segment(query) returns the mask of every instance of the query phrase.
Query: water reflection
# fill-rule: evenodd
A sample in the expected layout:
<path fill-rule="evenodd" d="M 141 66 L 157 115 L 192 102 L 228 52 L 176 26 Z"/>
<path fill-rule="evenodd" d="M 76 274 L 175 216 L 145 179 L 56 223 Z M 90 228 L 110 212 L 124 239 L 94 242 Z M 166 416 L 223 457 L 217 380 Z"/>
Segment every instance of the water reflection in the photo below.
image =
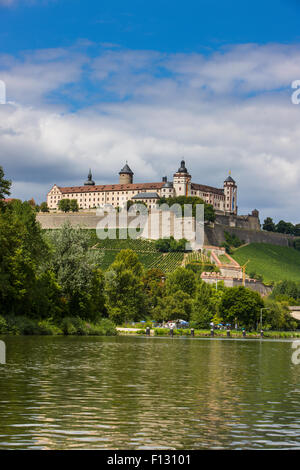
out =
<path fill-rule="evenodd" d="M 0 367 L 0 448 L 15 448 L 69 449 L 73 448 L 118 449 L 132 449 L 271 448 L 299 448 L 300 426 L 299 395 L 299 367 L 291 364 L 291 346 L 290 342 L 242 341 L 155 338 L 17 337 L 5 338 L 7 345 L 7 365 Z"/>

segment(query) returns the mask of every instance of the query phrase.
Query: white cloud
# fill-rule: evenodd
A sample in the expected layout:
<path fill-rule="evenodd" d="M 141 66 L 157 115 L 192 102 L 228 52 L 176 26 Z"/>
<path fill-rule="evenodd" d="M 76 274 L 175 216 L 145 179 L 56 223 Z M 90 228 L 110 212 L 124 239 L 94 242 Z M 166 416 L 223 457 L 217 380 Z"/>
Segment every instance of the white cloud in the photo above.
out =
<path fill-rule="evenodd" d="M 291 105 L 289 84 L 300 76 L 300 48 L 296 46 L 270 45 L 266 46 L 249 45 L 235 47 L 207 57 L 193 54 L 168 56 L 154 52 L 113 50 L 105 51 L 93 61 L 82 55 L 65 49 L 41 51 L 25 55 L 21 61 L 6 57 L 5 72 L 14 88 L 19 104 L 0 106 L 0 160 L 9 177 L 14 178 L 13 196 L 42 200 L 53 183 L 64 184 L 79 184 L 83 182 L 90 166 L 97 182 L 117 182 L 119 170 L 127 159 L 135 174 L 135 181 L 158 181 L 166 174 L 171 178 L 183 155 L 195 182 L 221 187 L 230 168 L 238 184 L 240 213 L 247 212 L 255 207 L 262 210 L 262 216 L 272 215 L 276 220 L 282 218 L 299 222 L 298 202 L 300 194 L 300 163 L 298 156 L 300 145 L 300 106 Z M 113 93 L 123 101 L 103 101 L 72 112 L 66 110 L 65 103 L 49 108 L 44 99 L 46 94 L 73 81 L 79 81 L 85 67 L 91 68 L 84 72 L 96 88 Z M 28 105 L 31 99 L 35 107 Z"/>

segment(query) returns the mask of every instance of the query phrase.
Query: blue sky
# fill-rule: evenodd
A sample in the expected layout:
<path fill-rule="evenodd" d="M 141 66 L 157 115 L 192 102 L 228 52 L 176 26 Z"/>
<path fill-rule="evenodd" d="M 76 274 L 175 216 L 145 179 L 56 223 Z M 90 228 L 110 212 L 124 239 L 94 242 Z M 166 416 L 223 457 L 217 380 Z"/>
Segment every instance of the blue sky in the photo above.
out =
<path fill-rule="evenodd" d="M 168 52 L 205 52 L 225 44 L 254 42 L 258 43 L 277 42 L 284 43 L 298 41 L 300 37 L 299 22 L 300 2 L 296 0 L 274 0 L 270 1 L 246 0 L 189 0 L 185 1 L 155 0 L 86 0 L 36 0 L 36 2 L 28 0 L 2 0 L 1 23 L 1 52 L 17 53 L 22 49 L 51 48 L 71 45 L 79 38 L 87 38 L 92 41 L 117 44 L 130 49 L 151 49 Z"/>
<path fill-rule="evenodd" d="M 262 218 L 270 215 L 276 220 L 282 218 L 300 222 L 298 203 L 300 194 L 299 129 L 300 106 L 291 104 L 291 82 L 300 78 L 300 0 L 249 1 L 194 0 L 180 1 L 111 0 L 107 1 L 57 0 L 0 0 L 0 79 L 6 83 L 8 104 L 0 106 L 0 163 L 13 182 L 13 196 L 43 201 L 52 184 L 68 185 L 82 183 L 90 166 L 97 183 L 117 182 L 119 170 L 127 159 L 135 173 L 135 181 L 158 181 L 167 173 L 170 179 L 183 156 L 195 182 L 221 187 L 230 168 L 239 186 L 239 212 L 245 214 L 255 207 L 261 210 Z"/>

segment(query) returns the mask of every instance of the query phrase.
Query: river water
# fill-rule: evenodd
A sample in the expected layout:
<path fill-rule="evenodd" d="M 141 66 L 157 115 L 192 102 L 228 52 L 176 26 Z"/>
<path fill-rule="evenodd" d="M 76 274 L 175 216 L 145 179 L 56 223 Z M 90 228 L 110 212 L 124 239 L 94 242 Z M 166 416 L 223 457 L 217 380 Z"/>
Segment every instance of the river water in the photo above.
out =
<path fill-rule="evenodd" d="M 0 449 L 256 449 L 265 448 L 284 449 L 300 449 L 300 365 L 294 365 L 291 360 L 293 349 L 288 341 L 121 337 L 2 337 L 7 347 L 7 365 L 0 365 Z"/>

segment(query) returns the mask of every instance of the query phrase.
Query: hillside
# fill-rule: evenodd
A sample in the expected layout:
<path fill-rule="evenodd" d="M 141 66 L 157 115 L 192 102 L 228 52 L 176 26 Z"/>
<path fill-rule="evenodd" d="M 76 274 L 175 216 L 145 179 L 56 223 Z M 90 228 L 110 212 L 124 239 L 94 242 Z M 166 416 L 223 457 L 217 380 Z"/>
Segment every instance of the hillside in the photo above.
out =
<path fill-rule="evenodd" d="M 129 239 L 122 240 L 114 239 L 98 240 L 94 248 L 99 250 L 104 254 L 101 265 L 102 269 L 106 270 L 114 260 L 118 252 L 123 249 L 131 249 L 137 253 L 139 259 L 146 269 L 157 268 L 161 269 L 165 274 L 173 271 L 183 263 L 184 254 L 179 252 L 167 253 L 161 253 L 156 250 L 154 242 L 140 239 L 135 240 Z"/>
<path fill-rule="evenodd" d="M 251 243 L 251 244 L 241 247 L 235 250 L 232 256 L 240 265 L 244 265 L 249 260 L 250 260 L 246 268 L 246 273 L 249 274 L 254 272 L 257 274 L 262 275 L 265 282 L 287 280 L 300 281 L 300 252 L 292 248 L 284 247 L 263 243 Z"/>

